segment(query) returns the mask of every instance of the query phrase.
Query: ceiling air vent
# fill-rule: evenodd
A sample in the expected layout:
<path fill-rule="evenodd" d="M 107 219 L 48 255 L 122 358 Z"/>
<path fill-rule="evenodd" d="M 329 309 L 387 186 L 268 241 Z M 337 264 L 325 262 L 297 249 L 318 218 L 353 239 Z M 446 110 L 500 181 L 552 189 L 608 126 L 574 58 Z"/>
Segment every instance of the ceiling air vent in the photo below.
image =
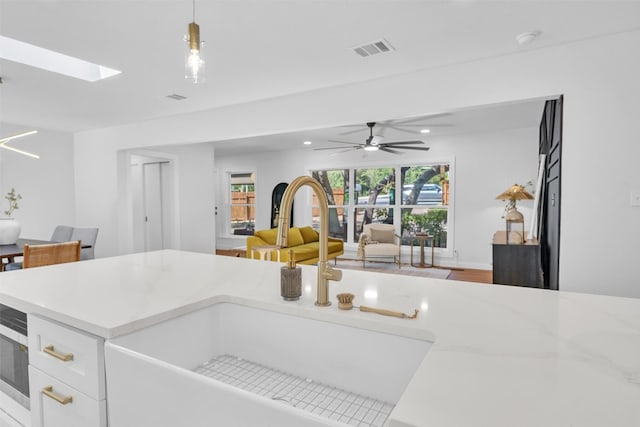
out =
<path fill-rule="evenodd" d="M 187 97 L 177 94 L 170 94 L 172 95 L 167 95 L 167 98 L 170 98 L 179 101 L 186 99 L 187 99 Z"/>
<path fill-rule="evenodd" d="M 362 45 L 354 47 L 353 49 L 355 53 L 362 57 L 366 57 L 377 54 L 391 52 L 395 50 L 384 38 L 379 40 Z"/>

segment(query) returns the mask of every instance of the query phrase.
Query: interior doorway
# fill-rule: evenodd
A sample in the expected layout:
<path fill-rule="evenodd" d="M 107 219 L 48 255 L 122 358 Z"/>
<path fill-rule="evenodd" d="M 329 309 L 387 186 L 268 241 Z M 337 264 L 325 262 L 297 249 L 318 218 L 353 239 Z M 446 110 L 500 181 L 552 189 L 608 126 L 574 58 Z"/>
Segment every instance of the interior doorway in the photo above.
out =
<path fill-rule="evenodd" d="M 545 171 L 542 192 L 542 202 L 539 209 L 540 225 L 541 261 L 544 276 L 544 288 L 555 290 L 560 290 L 559 275 L 560 236 L 561 216 L 561 183 L 562 149 L 562 127 L 563 95 L 557 99 L 546 101 L 540 128 L 539 154 L 545 154 Z"/>
<path fill-rule="evenodd" d="M 129 156 L 129 178 L 128 191 L 130 195 L 131 247 L 133 252 L 144 252 L 165 249 L 178 249 L 177 244 L 175 205 L 175 159 L 149 154 L 130 154 Z"/>
<path fill-rule="evenodd" d="M 169 165 L 168 161 L 159 162 L 143 163 L 142 168 L 143 213 L 144 221 L 144 250 L 149 251 L 165 249 L 167 247 L 164 226 L 168 216 L 167 209 L 167 186 Z"/>

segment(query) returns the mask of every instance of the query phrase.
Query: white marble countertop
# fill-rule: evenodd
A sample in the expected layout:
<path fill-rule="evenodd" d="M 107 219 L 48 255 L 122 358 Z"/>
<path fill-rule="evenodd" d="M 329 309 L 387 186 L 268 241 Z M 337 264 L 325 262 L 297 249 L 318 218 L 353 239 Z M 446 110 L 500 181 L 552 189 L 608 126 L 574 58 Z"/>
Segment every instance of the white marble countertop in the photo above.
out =
<path fill-rule="evenodd" d="M 640 299 L 609 297 L 506 286 L 460 282 L 343 270 L 343 281 L 330 283 L 331 307 L 315 308 L 315 267 L 303 266 L 303 296 L 299 302 L 285 302 L 279 296 L 279 264 L 228 257 L 173 251 L 160 251 L 4 273 L 0 273 L 0 302 L 26 312 L 38 313 L 75 327 L 109 339 L 220 301 L 237 302 L 313 318 L 380 330 L 391 333 L 431 339 L 434 343 L 390 418 L 391 426 L 640 426 Z M 334 294 L 346 291 L 354 293 L 358 304 L 409 312 L 420 309 L 418 319 L 409 320 L 338 309 Z"/>

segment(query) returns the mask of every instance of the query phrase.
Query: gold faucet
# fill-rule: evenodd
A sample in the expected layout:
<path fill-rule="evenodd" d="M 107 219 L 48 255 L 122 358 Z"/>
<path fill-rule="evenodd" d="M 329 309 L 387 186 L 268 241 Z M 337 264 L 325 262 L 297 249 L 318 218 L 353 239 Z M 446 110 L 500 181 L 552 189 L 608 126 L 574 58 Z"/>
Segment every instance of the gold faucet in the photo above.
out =
<path fill-rule="evenodd" d="M 328 261 L 328 220 L 329 214 L 328 201 L 324 189 L 318 181 L 309 176 L 300 176 L 292 181 L 287 187 L 281 200 L 280 213 L 278 220 L 278 230 L 277 245 L 280 247 L 287 247 L 291 211 L 295 194 L 302 186 L 307 185 L 311 187 L 319 201 L 320 207 L 320 225 L 319 248 L 319 257 L 317 279 L 317 299 L 314 305 L 321 306 L 328 306 L 332 303 L 329 300 L 329 280 L 340 281 L 342 277 L 342 271 L 330 267 Z"/>

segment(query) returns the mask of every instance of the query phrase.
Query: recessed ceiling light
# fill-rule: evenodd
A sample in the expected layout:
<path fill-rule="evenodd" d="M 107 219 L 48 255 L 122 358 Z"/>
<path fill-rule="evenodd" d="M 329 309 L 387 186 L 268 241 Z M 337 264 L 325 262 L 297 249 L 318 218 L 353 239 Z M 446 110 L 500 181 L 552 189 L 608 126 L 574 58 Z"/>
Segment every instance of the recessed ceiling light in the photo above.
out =
<path fill-rule="evenodd" d="M 312 141 L 306 140 L 308 141 L 304 141 L 303 144 L 306 145 L 311 145 L 312 143 Z"/>
<path fill-rule="evenodd" d="M 430 129 L 422 129 L 421 128 L 420 133 L 425 134 L 430 133 Z"/>
<path fill-rule="evenodd" d="M 63 54 L 3 36 L 0 36 L 0 58 L 72 77 L 92 82 L 104 79 L 122 73 L 120 71 Z"/>

